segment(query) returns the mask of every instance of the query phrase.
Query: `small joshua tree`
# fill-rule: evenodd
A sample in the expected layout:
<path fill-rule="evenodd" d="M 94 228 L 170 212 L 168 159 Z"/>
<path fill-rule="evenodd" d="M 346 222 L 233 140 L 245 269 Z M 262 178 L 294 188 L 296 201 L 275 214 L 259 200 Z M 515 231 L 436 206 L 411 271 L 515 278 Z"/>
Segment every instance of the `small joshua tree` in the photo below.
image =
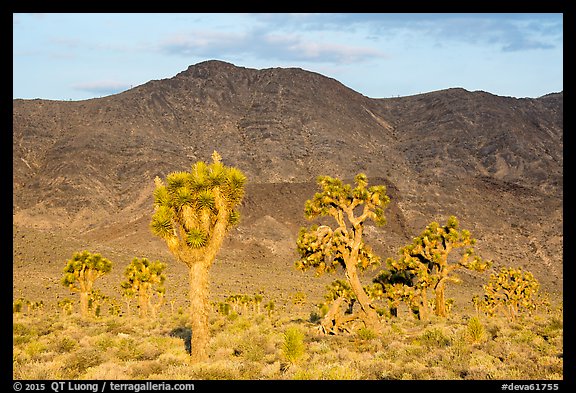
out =
<path fill-rule="evenodd" d="M 64 315 L 69 315 L 72 313 L 74 302 L 71 300 L 67 298 L 64 299 L 58 302 L 58 305 L 61 309 Z"/>
<path fill-rule="evenodd" d="M 292 304 L 296 307 L 299 312 L 300 312 L 302 308 L 305 304 L 307 299 L 307 297 L 305 293 L 300 291 L 296 291 L 291 297 Z"/>
<path fill-rule="evenodd" d="M 450 216 L 446 225 L 442 226 L 435 222 L 430 223 L 418 238 L 414 238 L 413 243 L 403 248 L 402 253 L 404 261 L 415 266 L 422 265 L 415 270 L 420 270 L 419 276 L 422 281 L 421 289 L 424 289 L 433 283 L 435 294 L 435 315 L 443 317 L 447 316 L 447 312 L 445 296 L 445 287 L 447 282 L 457 282 L 461 280 L 453 273 L 459 269 L 465 269 L 483 272 L 491 266 L 491 261 L 485 261 L 475 254 L 473 247 L 476 241 L 467 230 L 459 230 L 459 223 L 455 216 Z M 452 261 L 448 259 L 457 248 L 463 248 L 461 254 Z M 426 303 L 423 298 L 422 304 Z"/>
<path fill-rule="evenodd" d="M 358 174 L 355 178 L 356 187 L 345 184 L 341 180 L 327 176 L 318 177 L 318 184 L 321 188 L 321 192 L 316 193 L 313 198 L 305 203 L 305 215 L 307 219 L 311 220 L 317 217 L 328 216 L 333 218 L 337 226 L 333 229 L 325 225 L 320 226 L 314 225 L 308 229 L 301 228 L 297 241 L 297 249 L 301 257 L 296 263 L 296 268 L 303 271 L 315 267 L 318 275 L 327 272 L 334 272 L 339 266 L 344 269 L 346 277 L 355 296 L 360 306 L 360 317 L 367 327 L 375 331 L 379 331 L 379 320 L 374 306 L 363 288 L 359 278 L 359 271 L 379 264 L 380 260 L 363 241 L 363 235 L 364 225 L 367 220 L 372 220 L 378 225 L 384 225 L 386 221 L 384 210 L 390 201 L 386 193 L 386 187 L 382 185 L 368 187 L 368 180 L 366 174 Z"/>
<path fill-rule="evenodd" d="M 66 286 L 73 292 L 79 292 L 80 296 L 81 314 L 84 318 L 89 315 L 89 301 L 93 291 L 94 282 L 105 274 L 111 271 L 112 267 L 112 262 L 101 255 L 97 253 L 92 253 L 85 251 L 74 253 L 72 257 L 67 263 L 63 271 L 64 275 L 62 279 L 62 284 Z"/>
<path fill-rule="evenodd" d="M 538 282 L 531 272 L 525 271 L 520 268 L 516 269 L 511 267 L 507 268 L 503 267 L 497 274 L 491 274 L 488 284 L 484 286 L 485 293 L 484 297 L 480 302 L 480 306 L 492 316 L 499 309 L 511 320 L 515 320 L 520 311 L 525 310 L 532 312 L 536 307 L 536 299 L 540 286 Z"/>
<path fill-rule="evenodd" d="M 398 306 L 401 301 L 405 302 L 421 320 L 427 320 L 430 312 L 427 294 L 427 290 L 434 285 L 435 279 L 430 273 L 428 264 L 424 263 L 419 259 L 410 255 L 410 246 L 400 249 L 401 256 L 397 261 L 389 257 L 386 262 L 388 270 L 383 270 L 373 280 L 375 288 L 381 287 L 373 292 L 379 297 L 387 299 L 390 307 L 390 312 L 392 316 L 397 316 L 397 312 Z"/>
<path fill-rule="evenodd" d="M 198 362 L 206 359 L 209 336 L 208 314 L 210 309 L 209 298 L 209 270 L 217 255 L 228 231 L 239 222 L 239 212 L 235 209 L 243 199 L 246 177 L 238 168 L 225 166 L 222 162 L 219 153 L 213 152 L 211 165 L 201 161 L 194 164 L 190 172 L 175 172 L 168 175 L 165 184 L 159 177 L 155 179 L 154 203 L 155 209 L 151 223 L 151 229 L 154 234 L 164 240 L 176 259 L 188 266 L 189 278 L 190 317 L 192 330 L 191 347 L 191 362 Z"/>
<path fill-rule="evenodd" d="M 138 299 L 139 313 L 140 318 L 148 315 L 149 306 L 154 310 L 157 308 L 151 303 L 155 292 L 158 296 L 158 306 L 162 303 L 165 291 L 164 284 L 166 276 L 163 272 L 167 265 L 159 261 L 150 261 L 146 258 L 139 259 L 135 257 L 132 261 L 126 268 L 124 274 L 127 280 L 120 284 L 124 291 L 126 296 L 133 296 L 137 295 Z"/>

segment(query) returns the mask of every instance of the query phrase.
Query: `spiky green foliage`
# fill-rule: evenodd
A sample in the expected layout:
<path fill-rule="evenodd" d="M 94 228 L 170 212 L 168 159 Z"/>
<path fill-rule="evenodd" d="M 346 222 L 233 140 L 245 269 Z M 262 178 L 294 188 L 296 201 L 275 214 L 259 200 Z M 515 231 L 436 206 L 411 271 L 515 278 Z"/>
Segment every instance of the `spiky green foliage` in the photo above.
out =
<path fill-rule="evenodd" d="M 92 293 L 95 280 L 101 277 L 112 270 L 112 262 L 98 253 L 91 253 L 85 250 L 83 251 L 74 253 L 71 259 L 66 262 L 66 266 L 63 270 L 64 275 L 61 282 L 72 291 L 80 293 L 81 303 L 81 311 L 83 316 L 88 316 L 88 305 L 89 297 Z"/>
<path fill-rule="evenodd" d="M 304 334 L 300 328 L 296 326 L 289 326 L 284 333 L 284 339 L 282 345 L 282 353 L 285 359 L 292 364 L 297 364 L 301 359 L 305 353 Z"/>
<path fill-rule="evenodd" d="M 167 265 L 159 261 L 150 261 L 146 258 L 139 259 L 135 257 L 126 268 L 124 274 L 126 281 L 122 282 L 121 286 L 127 296 L 138 296 L 139 302 L 139 312 L 140 316 L 147 316 L 150 306 L 154 311 L 155 307 L 152 303 L 152 299 L 155 293 L 158 297 L 158 304 L 161 304 L 165 293 L 164 283 L 166 279 L 164 271 Z"/>
<path fill-rule="evenodd" d="M 155 181 L 156 185 L 154 196 L 155 211 L 150 226 L 153 234 L 165 240 L 172 251 L 181 259 L 186 260 L 188 249 L 202 249 L 210 246 L 211 240 L 218 222 L 225 224 L 223 229 L 227 230 L 239 223 L 240 216 L 236 208 L 243 198 L 246 178 L 239 169 L 225 166 L 220 160 L 220 156 L 215 152 L 213 156 L 213 163 L 209 164 L 199 161 L 193 165 L 190 172 L 174 172 L 168 175 L 164 183 L 158 176 Z"/>
<path fill-rule="evenodd" d="M 197 228 L 193 228 L 188 231 L 185 241 L 188 246 L 195 249 L 201 248 L 206 246 L 208 239 L 208 234 L 201 229 Z"/>
<path fill-rule="evenodd" d="M 499 310 L 503 312 L 510 320 L 515 320 L 520 311 L 525 311 L 532 312 L 537 306 L 536 300 L 540 286 L 538 281 L 531 272 L 522 270 L 522 268 L 502 267 L 498 273 L 491 274 L 488 283 L 483 287 L 485 292 L 484 296 L 480 303 L 480 308 L 486 311 L 489 315 L 493 315 Z"/>
<path fill-rule="evenodd" d="M 313 199 L 306 201 L 304 210 L 306 218 L 311 219 L 320 216 L 331 216 L 335 218 L 340 226 L 344 226 L 344 221 L 348 219 L 351 225 L 360 224 L 368 219 L 372 219 L 377 225 L 382 225 L 386 224 L 386 219 L 384 215 L 384 210 L 387 206 L 390 200 L 386 193 L 386 187 L 382 185 L 368 187 L 368 180 L 366 174 L 358 174 L 355 178 L 356 187 L 354 189 L 350 184 L 345 184 L 339 179 L 328 176 L 320 176 L 317 181 L 322 190 L 314 195 Z M 356 217 L 354 211 L 357 206 L 364 206 L 361 216 Z"/>
<path fill-rule="evenodd" d="M 341 297 L 348 299 L 354 299 L 355 297 L 350 285 L 347 281 L 341 280 L 336 280 L 327 286 L 327 291 L 324 297 L 327 301 L 333 301 Z"/>
<path fill-rule="evenodd" d="M 346 272 L 347 278 L 364 314 L 364 321 L 375 328 L 377 317 L 374 307 L 359 281 L 358 270 L 364 270 L 378 265 L 381 261 L 363 241 L 363 233 L 364 225 L 367 220 L 372 220 L 378 225 L 383 225 L 387 222 L 383 212 L 390 201 L 386 193 L 386 187 L 382 185 L 368 187 L 368 180 L 366 174 L 358 174 L 355 178 L 355 187 L 349 184 L 345 184 L 339 179 L 328 176 L 320 176 L 317 181 L 321 191 L 316 193 L 313 198 L 305 202 L 304 211 L 305 217 L 310 220 L 325 216 L 332 217 L 337 224 L 334 228 L 324 225 L 314 225 L 309 228 L 301 228 L 297 241 L 297 250 L 300 256 L 299 260 L 295 264 L 295 268 L 304 271 L 315 267 L 317 276 L 327 272 L 334 272 L 340 265 Z"/>
<path fill-rule="evenodd" d="M 486 330 L 484 326 L 478 317 L 473 317 L 468 320 L 466 331 L 466 336 L 471 343 L 476 344 L 480 343 L 486 339 Z"/>

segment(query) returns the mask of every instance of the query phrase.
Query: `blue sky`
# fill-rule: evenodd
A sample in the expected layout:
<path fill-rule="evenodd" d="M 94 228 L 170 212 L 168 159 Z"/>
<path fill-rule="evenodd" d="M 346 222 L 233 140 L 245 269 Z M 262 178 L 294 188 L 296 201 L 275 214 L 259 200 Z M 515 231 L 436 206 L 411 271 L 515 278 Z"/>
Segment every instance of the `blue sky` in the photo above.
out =
<path fill-rule="evenodd" d="M 65 100 L 79 100 L 115 94 L 148 81 L 169 78 L 199 62 L 215 59 L 250 68 L 295 67 L 316 72 L 335 79 L 358 92 L 373 98 L 405 96 L 460 86 L 470 91 L 483 90 L 497 95 L 519 97 L 536 97 L 563 90 L 563 15 L 558 13 L 530 14 L 481 13 L 459 14 L 330 13 L 320 14 L 250 14 L 228 13 L 209 14 L 179 13 L 61 13 L 30 14 L 14 13 L 13 18 L 13 98 Z"/>

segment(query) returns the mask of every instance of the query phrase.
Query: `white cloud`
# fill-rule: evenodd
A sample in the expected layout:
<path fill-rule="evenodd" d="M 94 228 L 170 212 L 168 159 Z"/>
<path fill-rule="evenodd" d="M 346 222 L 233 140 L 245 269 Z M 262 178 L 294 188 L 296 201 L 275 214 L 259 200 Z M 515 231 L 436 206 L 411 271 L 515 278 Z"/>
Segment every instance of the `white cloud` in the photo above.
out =
<path fill-rule="evenodd" d="M 336 43 L 301 34 L 287 33 L 271 33 L 261 30 L 253 30 L 248 32 L 231 32 L 191 31 L 186 34 L 180 34 L 172 36 L 160 42 L 158 46 L 159 51 L 173 55 L 188 56 L 204 56 L 210 58 L 223 58 L 244 55 L 249 55 L 257 59 L 272 59 L 288 61 L 301 61 L 346 64 L 357 61 L 363 61 L 369 58 L 388 58 L 387 54 L 378 49 L 360 45 Z"/>
<path fill-rule="evenodd" d="M 73 89 L 78 90 L 85 91 L 96 94 L 103 95 L 115 94 L 121 92 L 130 88 L 131 86 L 130 84 L 114 81 L 105 80 L 103 81 L 97 81 L 81 83 L 76 84 L 72 86 Z"/>

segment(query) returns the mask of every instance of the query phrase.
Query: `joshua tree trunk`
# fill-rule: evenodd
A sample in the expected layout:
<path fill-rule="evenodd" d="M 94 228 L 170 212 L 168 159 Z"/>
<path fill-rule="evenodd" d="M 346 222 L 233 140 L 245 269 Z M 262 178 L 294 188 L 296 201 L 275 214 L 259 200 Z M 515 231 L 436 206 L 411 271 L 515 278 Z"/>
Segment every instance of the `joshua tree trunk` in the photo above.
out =
<path fill-rule="evenodd" d="M 363 318 L 362 318 L 367 328 L 375 331 L 375 332 L 379 331 L 379 320 L 375 309 L 363 288 L 359 279 L 357 271 L 356 264 L 351 263 L 346 265 L 346 276 L 362 310 Z"/>
<path fill-rule="evenodd" d="M 330 333 L 336 334 L 339 326 L 338 315 L 340 307 L 344 300 L 344 297 L 341 296 L 333 301 L 327 313 L 321 322 L 322 331 L 326 334 L 332 334 Z"/>
<path fill-rule="evenodd" d="M 209 339 L 209 327 L 208 323 L 209 309 L 208 295 L 209 277 L 209 265 L 203 261 L 199 261 L 189 265 L 189 279 L 190 289 L 189 291 L 192 335 L 191 338 L 191 361 L 194 363 L 207 360 L 207 346 Z"/>
<path fill-rule="evenodd" d="M 140 288 L 139 293 L 139 316 L 142 317 L 147 316 L 148 310 L 148 301 L 149 303 L 148 294 L 146 288 Z"/>
<path fill-rule="evenodd" d="M 82 317 L 87 317 L 89 313 L 89 292 L 85 291 L 81 291 L 83 292 L 80 292 L 80 299 L 81 313 Z"/>
<path fill-rule="evenodd" d="M 445 297 L 445 282 L 446 282 L 445 278 L 439 279 L 439 281 L 435 289 L 435 313 L 437 316 L 446 317 L 447 315 Z"/>
<path fill-rule="evenodd" d="M 424 287 L 421 291 L 421 304 L 419 310 L 419 319 L 425 321 L 429 320 L 429 308 L 426 289 Z"/>
<path fill-rule="evenodd" d="M 349 329 L 345 328 L 345 324 L 361 317 L 357 314 L 346 315 L 342 310 L 342 306 L 346 299 L 342 296 L 341 296 L 335 299 L 330 307 L 328 312 L 321 322 L 321 326 L 322 330 L 325 334 L 337 334 L 341 330 L 349 332 Z"/>
<path fill-rule="evenodd" d="M 79 283 L 80 295 L 80 299 L 81 313 L 82 317 L 88 317 L 89 313 L 89 300 L 93 285 L 91 281 L 83 277 L 85 279 Z"/>

